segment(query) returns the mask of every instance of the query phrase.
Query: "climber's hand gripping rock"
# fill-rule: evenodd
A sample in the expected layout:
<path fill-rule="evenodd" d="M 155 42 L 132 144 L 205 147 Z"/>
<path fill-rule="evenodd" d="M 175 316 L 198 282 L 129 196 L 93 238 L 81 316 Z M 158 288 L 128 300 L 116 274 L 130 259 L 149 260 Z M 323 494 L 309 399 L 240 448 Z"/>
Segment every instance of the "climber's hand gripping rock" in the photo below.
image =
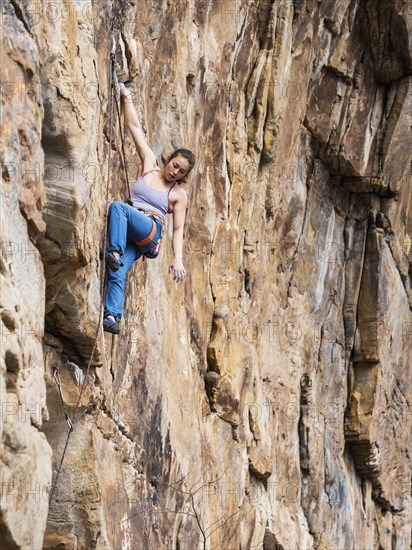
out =
<path fill-rule="evenodd" d="M 119 83 L 119 89 L 121 97 L 123 97 L 125 101 L 130 101 L 132 100 L 131 96 L 131 92 L 126 87 L 123 83 Z"/>

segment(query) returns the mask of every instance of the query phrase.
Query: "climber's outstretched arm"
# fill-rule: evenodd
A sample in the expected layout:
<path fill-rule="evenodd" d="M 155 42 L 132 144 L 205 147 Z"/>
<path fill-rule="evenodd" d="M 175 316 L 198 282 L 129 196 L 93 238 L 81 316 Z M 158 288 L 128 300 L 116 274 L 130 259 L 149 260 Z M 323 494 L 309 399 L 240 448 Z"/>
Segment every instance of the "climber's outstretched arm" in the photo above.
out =
<path fill-rule="evenodd" d="M 179 189 L 179 197 L 173 205 L 173 237 L 172 242 L 174 257 L 170 269 L 174 271 L 174 277 L 177 281 L 185 279 L 186 272 L 182 262 L 183 240 L 183 236 L 185 217 L 188 200 L 187 194 L 183 189 Z"/>
<path fill-rule="evenodd" d="M 120 86 L 120 93 L 123 98 L 124 104 L 125 120 L 134 142 L 139 156 L 142 163 L 142 171 L 145 172 L 150 170 L 157 166 L 157 163 L 155 155 L 146 142 L 140 122 L 133 104 L 130 91 L 121 83 Z"/>

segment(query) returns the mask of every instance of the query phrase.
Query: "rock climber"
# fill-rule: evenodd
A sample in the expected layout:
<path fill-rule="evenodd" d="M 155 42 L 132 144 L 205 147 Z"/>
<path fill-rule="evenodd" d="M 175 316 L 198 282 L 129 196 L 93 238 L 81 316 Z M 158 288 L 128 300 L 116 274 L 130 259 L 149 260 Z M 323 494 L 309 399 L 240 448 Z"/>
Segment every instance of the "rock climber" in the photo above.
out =
<path fill-rule="evenodd" d="M 186 149 L 178 149 L 174 151 L 163 168 L 158 167 L 155 155 L 147 144 L 129 90 L 120 83 L 120 94 L 124 103 L 125 121 L 135 144 L 141 162 L 140 175 L 132 187 L 130 196 L 133 206 L 119 201 L 113 202 L 109 207 L 108 249 L 105 255 L 108 271 L 103 326 L 105 331 L 119 335 L 119 324 L 123 311 L 126 276 L 135 261 L 143 255 L 150 257 L 156 257 L 163 227 L 165 214 L 173 213 L 173 235 L 172 244 L 174 257 L 169 269 L 176 281 L 184 281 L 186 273 L 182 260 L 183 232 L 188 197 L 186 192 L 180 185 L 185 179 L 195 164 L 195 157 L 192 152 Z"/>

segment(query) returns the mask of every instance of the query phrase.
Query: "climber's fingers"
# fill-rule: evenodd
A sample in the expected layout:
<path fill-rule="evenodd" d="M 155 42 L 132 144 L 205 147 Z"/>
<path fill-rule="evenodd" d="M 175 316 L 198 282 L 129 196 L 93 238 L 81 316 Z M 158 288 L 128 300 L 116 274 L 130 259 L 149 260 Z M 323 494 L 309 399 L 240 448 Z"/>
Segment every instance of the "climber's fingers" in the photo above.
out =
<path fill-rule="evenodd" d="M 125 85 L 125 84 L 120 82 L 119 85 L 119 89 L 120 95 L 123 99 L 123 100 L 127 102 L 131 102 L 132 101 L 132 97 L 131 90 L 128 89 Z"/>
<path fill-rule="evenodd" d="M 178 280 L 182 280 L 183 281 L 186 277 L 186 272 L 184 268 L 183 268 L 178 271 Z"/>
<path fill-rule="evenodd" d="M 183 265 L 180 267 L 175 268 L 173 264 L 171 264 L 169 268 L 169 273 L 172 273 L 173 277 L 176 282 L 182 281 L 185 279 L 186 275 L 186 271 Z"/>

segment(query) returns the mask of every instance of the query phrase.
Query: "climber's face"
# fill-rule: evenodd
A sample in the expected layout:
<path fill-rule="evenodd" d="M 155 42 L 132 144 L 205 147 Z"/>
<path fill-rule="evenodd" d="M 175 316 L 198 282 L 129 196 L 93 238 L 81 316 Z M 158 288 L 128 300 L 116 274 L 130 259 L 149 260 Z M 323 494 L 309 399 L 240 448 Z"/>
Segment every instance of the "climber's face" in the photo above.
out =
<path fill-rule="evenodd" d="M 181 179 L 189 172 L 190 166 L 188 160 L 181 155 L 177 155 L 177 156 L 169 161 L 165 168 L 165 177 L 168 182 L 172 182 L 177 181 Z"/>

